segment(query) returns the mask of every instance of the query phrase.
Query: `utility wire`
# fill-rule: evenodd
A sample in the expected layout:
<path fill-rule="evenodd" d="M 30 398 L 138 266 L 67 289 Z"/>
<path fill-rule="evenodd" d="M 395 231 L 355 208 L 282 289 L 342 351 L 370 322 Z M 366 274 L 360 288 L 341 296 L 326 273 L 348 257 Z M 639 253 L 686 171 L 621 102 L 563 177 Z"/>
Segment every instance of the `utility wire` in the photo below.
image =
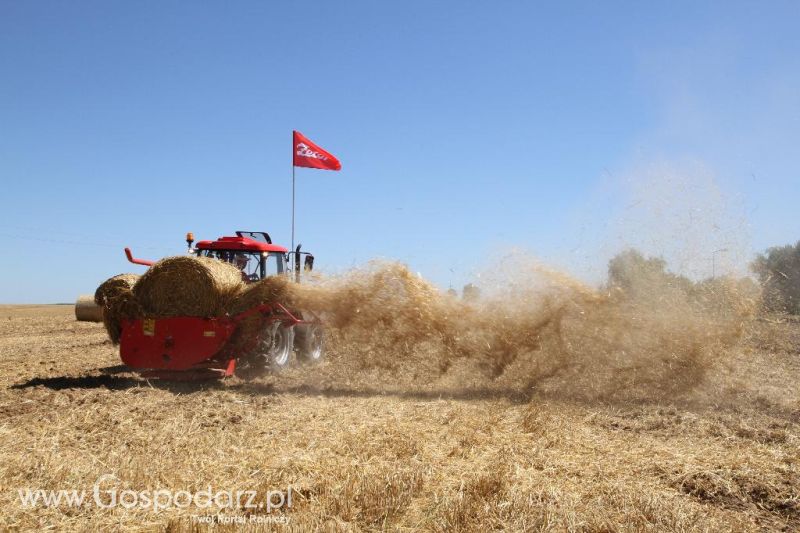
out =
<path fill-rule="evenodd" d="M 66 244 L 76 246 L 87 246 L 111 248 L 124 248 L 118 243 L 107 243 L 91 242 L 83 240 L 67 240 L 39 237 L 28 235 L 17 235 L 0 232 L 0 237 L 22 240 L 28 240 L 58 244 Z M 139 249 L 158 251 L 169 251 L 169 248 L 135 244 L 131 247 Z"/>

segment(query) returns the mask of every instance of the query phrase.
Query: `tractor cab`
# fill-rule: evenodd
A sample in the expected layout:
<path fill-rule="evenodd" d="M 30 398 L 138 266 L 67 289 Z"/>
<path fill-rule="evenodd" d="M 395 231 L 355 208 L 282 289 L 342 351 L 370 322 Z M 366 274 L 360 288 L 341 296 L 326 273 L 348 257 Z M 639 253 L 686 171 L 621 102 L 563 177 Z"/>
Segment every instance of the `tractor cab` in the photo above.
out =
<path fill-rule="evenodd" d="M 207 257 L 229 262 L 241 270 L 243 280 L 247 282 L 259 281 L 269 276 L 288 273 L 290 261 L 288 249 L 273 243 L 268 233 L 251 231 L 236 231 L 236 236 L 221 237 L 213 241 L 206 240 L 198 242 L 192 247 L 194 239 L 191 233 L 187 234 L 187 242 L 190 253 L 194 253 L 199 257 Z M 300 245 L 293 254 L 296 276 L 299 280 Z M 313 255 L 306 253 L 306 270 L 313 268 Z"/>

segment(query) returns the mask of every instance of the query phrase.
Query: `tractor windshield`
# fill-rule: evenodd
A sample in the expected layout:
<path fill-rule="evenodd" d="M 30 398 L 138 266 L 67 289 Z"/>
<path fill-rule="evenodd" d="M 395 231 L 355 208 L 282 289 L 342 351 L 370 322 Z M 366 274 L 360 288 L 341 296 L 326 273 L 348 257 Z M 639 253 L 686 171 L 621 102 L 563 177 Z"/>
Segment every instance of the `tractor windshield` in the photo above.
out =
<path fill-rule="evenodd" d="M 283 254 L 274 252 L 270 252 L 266 258 L 266 276 L 276 275 L 284 272 L 284 263 L 285 259 Z"/>
<path fill-rule="evenodd" d="M 277 252 L 262 253 L 257 252 L 216 250 L 201 250 L 198 255 L 201 257 L 206 257 L 218 259 L 232 264 L 241 270 L 243 280 L 248 281 L 256 281 L 272 275 L 281 274 L 285 272 L 285 259 L 284 254 Z"/>

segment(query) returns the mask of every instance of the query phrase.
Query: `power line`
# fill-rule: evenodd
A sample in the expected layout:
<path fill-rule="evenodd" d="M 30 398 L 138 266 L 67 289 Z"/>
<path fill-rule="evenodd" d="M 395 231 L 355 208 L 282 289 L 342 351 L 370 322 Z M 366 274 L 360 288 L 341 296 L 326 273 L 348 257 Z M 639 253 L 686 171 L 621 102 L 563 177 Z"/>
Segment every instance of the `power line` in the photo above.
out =
<path fill-rule="evenodd" d="M 117 248 L 122 249 L 124 247 L 118 243 L 107 243 L 93 242 L 82 240 L 67 240 L 39 237 L 28 235 L 17 235 L 0 232 L 0 237 L 4 237 L 13 239 L 52 243 L 55 244 L 66 244 L 74 246 L 88 246 L 110 248 Z M 140 249 L 159 251 L 172 250 L 164 247 L 155 247 L 151 245 L 137 245 L 139 244 L 131 246 Z"/>

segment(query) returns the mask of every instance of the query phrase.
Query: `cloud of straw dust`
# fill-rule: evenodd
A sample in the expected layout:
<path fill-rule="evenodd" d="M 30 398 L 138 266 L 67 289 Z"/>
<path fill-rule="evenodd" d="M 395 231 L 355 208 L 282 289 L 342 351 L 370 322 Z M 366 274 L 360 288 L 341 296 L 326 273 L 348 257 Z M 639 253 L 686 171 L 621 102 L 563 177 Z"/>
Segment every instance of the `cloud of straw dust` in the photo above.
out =
<path fill-rule="evenodd" d="M 599 240 L 609 246 L 609 255 L 632 246 L 651 255 L 663 257 L 674 270 L 693 279 L 701 279 L 715 275 L 732 274 L 745 275 L 750 257 L 749 226 L 740 197 L 726 190 L 721 179 L 708 165 L 696 160 L 655 160 L 639 163 L 621 177 L 615 191 L 623 205 L 615 215 L 609 228 L 609 234 Z M 713 273 L 712 262 L 717 267 Z"/>
<path fill-rule="evenodd" d="M 331 362 L 353 377 L 365 372 L 384 377 L 387 383 L 419 386 L 432 385 L 512 388 L 526 391 L 535 390 L 581 398 L 662 397 L 689 390 L 701 382 L 705 372 L 727 345 L 737 341 L 743 321 L 752 310 L 753 300 L 734 283 L 723 280 L 699 294 L 642 276 L 647 289 L 631 292 L 612 287 L 596 290 L 527 256 L 518 254 L 502 261 L 503 268 L 481 278 L 483 296 L 471 302 L 443 293 L 399 263 L 374 262 L 343 275 L 318 279 L 316 284 L 293 286 L 291 297 L 299 307 L 321 313 L 330 332 Z"/>

